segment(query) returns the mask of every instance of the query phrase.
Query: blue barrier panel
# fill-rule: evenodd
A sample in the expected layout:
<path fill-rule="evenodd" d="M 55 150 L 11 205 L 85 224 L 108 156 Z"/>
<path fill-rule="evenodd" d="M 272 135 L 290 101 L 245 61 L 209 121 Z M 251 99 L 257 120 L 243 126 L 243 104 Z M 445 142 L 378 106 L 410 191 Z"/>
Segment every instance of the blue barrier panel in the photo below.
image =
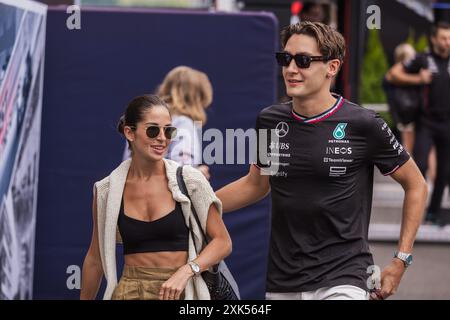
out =
<path fill-rule="evenodd" d="M 226 14 L 202 12 L 178 12 L 161 10 L 90 8 L 81 9 L 81 30 L 69 30 L 66 26 L 67 13 L 64 8 L 52 8 L 48 13 L 40 172 L 37 216 L 34 297 L 38 299 L 55 298 L 77 298 L 80 290 L 70 289 L 75 283 L 77 265 L 80 269 L 91 238 L 92 220 L 91 208 L 93 183 L 107 175 L 120 163 L 124 147 L 124 140 L 115 130 L 116 123 L 131 98 L 140 94 L 153 92 L 168 71 L 178 65 L 187 65 L 206 72 L 210 78 L 214 89 L 214 101 L 208 112 L 208 123 L 204 129 L 217 128 L 225 132 L 226 128 L 253 128 L 258 112 L 275 101 L 276 67 L 273 54 L 278 45 L 278 25 L 273 16 L 265 13 Z M 226 260 L 240 286 L 242 298 L 264 299 L 266 265 L 270 218 L 269 199 L 235 213 L 225 214 L 224 219 L 233 239 L 233 254 Z M 211 165 L 212 185 L 216 189 L 245 174 L 249 165 Z"/>

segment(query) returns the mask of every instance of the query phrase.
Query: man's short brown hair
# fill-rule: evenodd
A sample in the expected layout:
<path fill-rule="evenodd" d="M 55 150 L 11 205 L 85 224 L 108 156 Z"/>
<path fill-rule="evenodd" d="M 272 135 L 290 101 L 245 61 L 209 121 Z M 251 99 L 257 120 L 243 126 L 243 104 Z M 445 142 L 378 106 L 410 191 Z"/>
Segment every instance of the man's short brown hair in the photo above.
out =
<path fill-rule="evenodd" d="M 439 29 L 443 29 L 446 30 L 450 29 L 450 24 L 448 22 L 440 21 L 432 26 L 431 31 L 431 35 L 432 37 L 436 37 Z"/>
<path fill-rule="evenodd" d="M 295 34 L 303 34 L 311 37 L 315 39 L 318 45 L 319 50 L 323 56 L 329 59 L 339 59 L 342 65 L 344 60 L 346 47 L 345 46 L 345 40 L 341 34 L 336 30 L 325 24 L 318 22 L 303 21 L 296 24 L 290 25 L 284 28 L 281 33 L 281 43 L 283 48 L 285 47 L 290 37 Z"/>

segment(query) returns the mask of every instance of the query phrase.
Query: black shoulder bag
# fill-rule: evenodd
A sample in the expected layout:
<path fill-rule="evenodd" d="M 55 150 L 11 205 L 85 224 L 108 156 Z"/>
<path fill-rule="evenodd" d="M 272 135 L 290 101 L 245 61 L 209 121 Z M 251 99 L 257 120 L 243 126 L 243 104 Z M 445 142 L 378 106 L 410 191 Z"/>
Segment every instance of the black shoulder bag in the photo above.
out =
<path fill-rule="evenodd" d="M 239 292 L 237 284 L 228 268 L 223 260 L 218 264 L 213 266 L 211 270 L 207 270 L 201 273 L 201 275 L 207 286 L 212 300 L 239 300 L 240 298 Z M 202 228 L 200 221 L 191 199 L 190 199 L 182 174 L 183 167 L 181 166 L 177 168 L 177 181 L 181 192 L 191 200 L 191 210 L 198 226 L 202 233 L 203 238 L 206 245 L 209 243 L 206 233 Z M 195 245 L 195 240 L 192 228 L 189 228 Z M 196 247 L 196 253 L 200 252 Z"/>

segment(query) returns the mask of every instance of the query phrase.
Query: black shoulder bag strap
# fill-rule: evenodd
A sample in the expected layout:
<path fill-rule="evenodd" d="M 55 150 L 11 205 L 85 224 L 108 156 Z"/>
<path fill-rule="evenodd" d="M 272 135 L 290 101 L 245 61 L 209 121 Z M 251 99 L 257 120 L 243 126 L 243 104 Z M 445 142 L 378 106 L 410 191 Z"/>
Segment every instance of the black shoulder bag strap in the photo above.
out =
<path fill-rule="evenodd" d="M 191 210 L 198 226 L 201 232 L 206 245 L 209 243 L 207 236 L 201 225 L 198 215 L 193 204 L 192 200 L 189 195 L 187 189 L 182 173 L 183 171 L 183 166 L 179 166 L 176 173 L 178 185 L 180 189 L 181 192 L 190 200 L 191 206 Z M 189 227 L 192 237 L 192 239 L 194 243 L 194 248 L 195 246 L 195 238 L 191 226 Z M 197 254 L 199 254 L 199 252 L 196 248 Z M 190 218 L 189 220 L 189 225 L 190 223 Z"/>

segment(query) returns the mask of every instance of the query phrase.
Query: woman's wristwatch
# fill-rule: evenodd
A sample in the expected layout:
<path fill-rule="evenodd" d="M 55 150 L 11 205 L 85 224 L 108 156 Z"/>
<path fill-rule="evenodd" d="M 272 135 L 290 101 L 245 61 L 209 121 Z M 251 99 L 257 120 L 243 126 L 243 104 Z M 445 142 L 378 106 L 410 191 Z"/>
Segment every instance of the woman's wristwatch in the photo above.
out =
<path fill-rule="evenodd" d="M 196 276 L 200 275 L 201 271 L 200 273 L 200 266 L 196 263 L 193 261 L 189 261 L 188 264 L 190 265 L 192 272 L 193 270 L 194 276 Z"/>

